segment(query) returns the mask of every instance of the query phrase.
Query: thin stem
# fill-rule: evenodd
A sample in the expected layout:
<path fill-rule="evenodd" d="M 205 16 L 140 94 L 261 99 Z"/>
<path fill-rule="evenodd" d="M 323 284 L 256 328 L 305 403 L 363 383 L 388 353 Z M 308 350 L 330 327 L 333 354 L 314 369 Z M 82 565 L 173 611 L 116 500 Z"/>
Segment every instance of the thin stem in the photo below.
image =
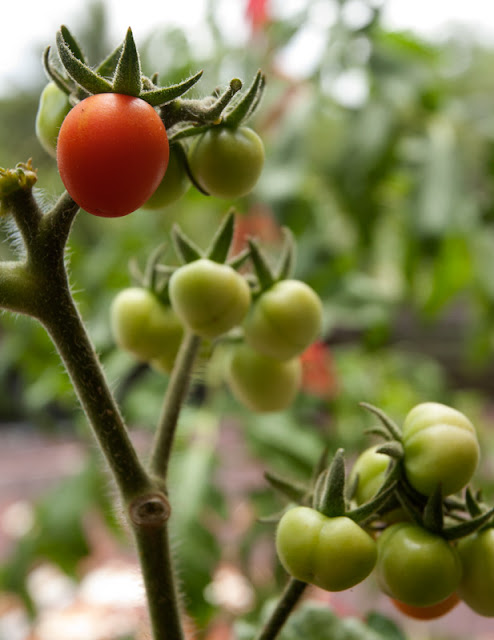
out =
<path fill-rule="evenodd" d="M 272 613 L 268 621 L 255 640 L 274 640 L 280 632 L 283 626 L 292 612 L 294 608 L 298 603 L 305 590 L 308 585 L 304 582 L 291 578 L 284 590 L 276 607 Z"/>
<path fill-rule="evenodd" d="M 152 473 L 166 480 L 171 452 L 181 407 L 189 387 L 191 378 L 191 371 L 201 343 L 201 337 L 189 332 L 184 335 L 167 388 L 152 450 L 150 462 L 150 468 Z"/>

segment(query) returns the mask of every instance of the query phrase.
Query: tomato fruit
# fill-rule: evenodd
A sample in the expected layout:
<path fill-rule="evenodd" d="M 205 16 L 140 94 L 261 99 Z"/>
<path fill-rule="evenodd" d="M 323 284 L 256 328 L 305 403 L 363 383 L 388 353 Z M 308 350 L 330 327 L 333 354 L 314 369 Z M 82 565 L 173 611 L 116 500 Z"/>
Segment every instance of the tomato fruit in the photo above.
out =
<path fill-rule="evenodd" d="M 264 162 L 264 146 L 261 139 L 252 129 L 243 126 L 236 128 L 224 126 L 216 126 L 197 137 L 192 143 L 188 153 L 189 168 L 198 185 L 207 193 L 219 198 L 234 198 L 244 196 L 250 192 L 259 178 Z"/>
<path fill-rule="evenodd" d="M 143 209 L 157 210 L 165 207 L 179 200 L 187 191 L 191 185 L 182 159 L 178 152 L 174 150 L 173 144 L 170 149 L 170 153 L 168 165 L 166 172 L 161 182 L 154 193 L 142 206 Z"/>
<path fill-rule="evenodd" d="M 457 550 L 443 538 L 414 523 L 400 522 L 386 528 L 377 540 L 378 556 L 376 567 L 377 578 L 382 590 L 392 598 L 413 606 L 421 607 L 434 605 L 444 600 L 457 590 L 461 578 L 462 568 Z"/>
<path fill-rule="evenodd" d="M 112 302 L 110 311 L 111 327 L 115 341 L 121 348 L 130 352 L 139 359 L 147 362 L 157 359 L 162 361 L 163 365 L 172 366 L 180 345 L 183 335 L 183 326 L 171 307 L 164 305 L 150 290 L 140 287 L 129 287 L 119 292 Z"/>
<path fill-rule="evenodd" d="M 289 509 L 282 517 L 276 530 L 276 547 L 279 559 L 288 573 L 298 580 L 312 584 L 329 591 L 341 591 L 354 586 L 364 580 L 374 568 L 377 556 L 376 543 L 359 525 L 346 516 L 329 518 L 312 508 L 300 506 Z"/>
<path fill-rule="evenodd" d="M 300 387 L 302 371 L 300 360 L 296 358 L 291 360 L 282 361 L 267 357 L 242 342 L 232 348 L 226 371 L 226 381 L 236 399 L 242 404 L 254 412 L 271 412 L 280 411 L 291 405 Z"/>
<path fill-rule="evenodd" d="M 439 403 L 428 402 L 417 405 L 406 416 L 403 426 L 404 466 L 406 475 L 411 485 L 423 495 L 431 495 L 440 483 L 444 496 L 457 492 L 467 485 L 474 473 L 479 459 L 479 446 L 474 426 L 464 414 L 452 408 Z"/>
<path fill-rule="evenodd" d="M 35 122 L 35 129 L 38 140 L 42 146 L 52 157 L 56 157 L 56 147 L 60 128 L 71 107 L 68 96 L 52 81 L 46 85 L 41 94 Z"/>
<path fill-rule="evenodd" d="M 461 599 L 474 611 L 483 616 L 494 617 L 494 528 L 491 527 L 460 540 L 457 545 L 463 569 L 463 575 L 458 592 Z"/>
<path fill-rule="evenodd" d="M 358 477 L 358 482 L 354 498 L 358 505 L 364 504 L 373 498 L 385 480 L 387 470 L 391 460 L 389 456 L 376 451 L 382 445 L 375 445 L 362 452 L 355 462 L 350 473 L 349 480 L 349 484 L 351 487 Z"/>
<path fill-rule="evenodd" d="M 91 214 L 104 217 L 117 217 L 126 215 L 136 210 L 147 201 L 158 187 L 165 174 L 169 157 L 169 145 L 164 125 L 155 109 L 141 99 L 132 96 L 110 93 L 91 95 L 77 104 L 66 117 L 60 129 L 57 146 L 57 159 L 60 176 L 67 190 L 76 203 Z"/>
<path fill-rule="evenodd" d="M 414 606 L 400 602 L 399 600 L 391 599 L 394 606 L 400 611 L 409 617 L 420 620 L 430 620 L 439 618 L 445 615 L 459 604 L 460 599 L 457 593 L 453 593 L 445 599 L 433 605 L 422 607 Z"/>
<path fill-rule="evenodd" d="M 215 338 L 240 324 L 248 310 L 251 299 L 250 288 L 245 278 L 228 265 L 217 263 L 208 259 L 199 259 L 179 267 L 172 275 L 169 284 L 169 294 L 171 303 L 177 314 L 182 321 L 191 331 L 204 338 Z"/>
<path fill-rule="evenodd" d="M 313 289 L 301 281 L 288 279 L 279 281 L 262 293 L 252 306 L 243 324 L 245 339 L 247 343 L 267 356 L 283 360 L 292 358 L 302 353 L 317 337 L 320 332 L 322 323 L 322 304 L 320 299 Z"/>

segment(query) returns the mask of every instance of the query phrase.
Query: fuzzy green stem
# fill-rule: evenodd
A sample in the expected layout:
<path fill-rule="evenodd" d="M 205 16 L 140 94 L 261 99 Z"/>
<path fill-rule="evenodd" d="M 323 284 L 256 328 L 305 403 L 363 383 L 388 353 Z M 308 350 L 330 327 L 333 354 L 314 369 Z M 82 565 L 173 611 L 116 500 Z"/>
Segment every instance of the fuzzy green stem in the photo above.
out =
<path fill-rule="evenodd" d="M 273 640 L 277 637 L 285 623 L 302 596 L 307 586 L 307 583 L 291 578 L 282 594 L 278 603 L 264 627 L 254 640 Z"/>
<path fill-rule="evenodd" d="M 171 452 L 179 416 L 180 410 L 190 385 L 191 373 L 201 342 L 201 337 L 189 332 L 184 335 L 167 388 L 163 404 L 160 418 L 151 454 L 150 467 L 152 473 L 166 480 Z"/>

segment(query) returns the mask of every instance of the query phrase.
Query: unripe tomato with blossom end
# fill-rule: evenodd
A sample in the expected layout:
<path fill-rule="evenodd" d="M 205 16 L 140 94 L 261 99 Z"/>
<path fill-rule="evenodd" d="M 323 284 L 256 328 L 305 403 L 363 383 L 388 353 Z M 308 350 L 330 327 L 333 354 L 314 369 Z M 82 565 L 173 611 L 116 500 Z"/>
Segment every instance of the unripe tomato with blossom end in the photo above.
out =
<path fill-rule="evenodd" d="M 490 527 L 484 530 L 479 531 L 472 535 L 462 539 L 458 543 L 458 549 L 463 569 L 463 575 L 458 592 L 461 599 L 474 611 L 480 615 L 488 617 L 494 617 L 494 528 Z"/>
<path fill-rule="evenodd" d="M 41 94 L 35 122 L 35 128 L 37 137 L 40 143 L 47 153 L 53 157 L 56 157 L 56 151 L 57 141 L 61 125 L 71 108 L 68 96 L 52 81 L 46 85 Z"/>

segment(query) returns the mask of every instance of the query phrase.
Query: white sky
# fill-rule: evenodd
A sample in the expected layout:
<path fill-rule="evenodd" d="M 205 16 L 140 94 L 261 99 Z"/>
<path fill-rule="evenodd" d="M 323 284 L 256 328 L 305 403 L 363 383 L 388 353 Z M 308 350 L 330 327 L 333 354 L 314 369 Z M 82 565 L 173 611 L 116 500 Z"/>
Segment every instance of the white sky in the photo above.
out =
<path fill-rule="evenodd" d="M 88 0 L 0 0 L 2 5 L 0 16 L 0 93 L 4 93 L 11 85 L 14 73 L 29 74 L 36 63 L 33 53 L 33 45 L 52 42 L 59 25 L 66 24 L 77 33 L 77 24 L 83 17 Z M 378 4 L 384 4 L 386 25 L 392 28 L 408 28 L 430 37 L 441 37 L 451 22 L 471 27 L 484 39 L 494 41 L 494 2 L 488 0 L 374 0 Z M 205 0 L 106 0 L 112 37 L 116 45 L 124 37 L 127 26 L 131 25 L 137 42 L 158 25 L 170 21 L 193 28 L 200 28 Z M 222 10 L 236 27 L 245 9 L 246 0 L 214 0 L 222 4 Z M 304 4 L 304 0 L 272 0 L 275 11 L 285 14 Z M 362 9 L 360 0 L 349 0 L 349 14 L 355 13 L 358 21 L 359 9 Z M 321 6 L 327 6 L 327 0 L 321 0 Z M 25 84 L 30 81 L 27 76 Z"/>

